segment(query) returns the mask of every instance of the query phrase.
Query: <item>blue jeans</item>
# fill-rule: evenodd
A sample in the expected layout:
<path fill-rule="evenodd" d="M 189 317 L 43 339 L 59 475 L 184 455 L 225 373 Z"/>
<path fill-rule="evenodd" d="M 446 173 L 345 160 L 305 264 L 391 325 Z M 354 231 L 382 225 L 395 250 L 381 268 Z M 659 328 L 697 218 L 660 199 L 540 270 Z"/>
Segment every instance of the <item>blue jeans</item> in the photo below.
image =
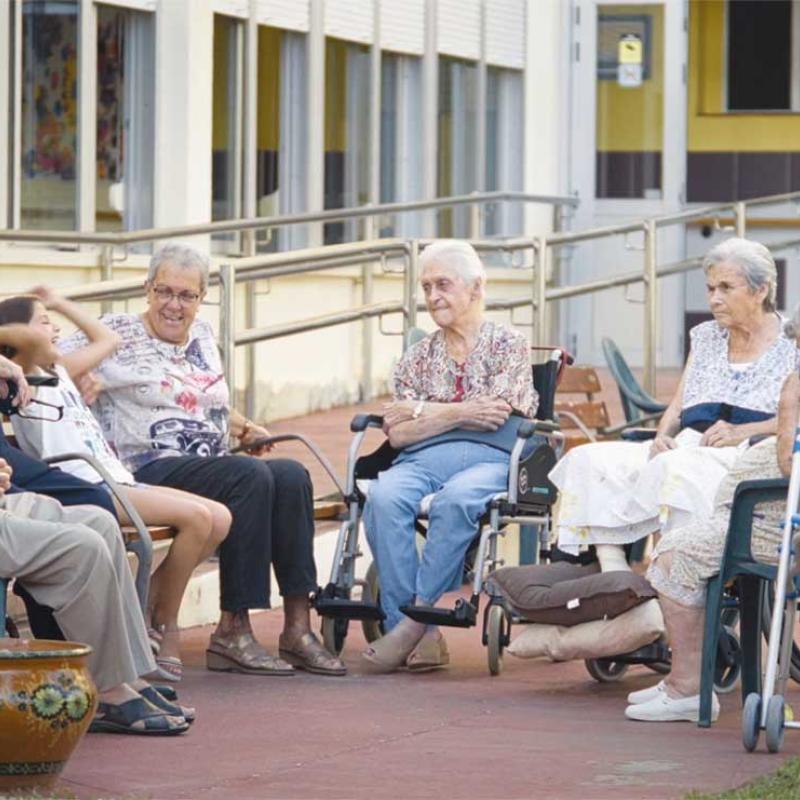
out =
<path fill-rule="evenodd" d="M 368 539 L 379 574 L 382 607 L 387 617 L 385 625 L 388 631 L 405 618 L 398 608 L 417 599 L 421 604 L 434 605 L 444 592 L 458 587 L 461 582 L 465 553 L 477 530 L 477 524 L 493 495 L 507 488 L 509 457 L 504 451 L 482 444 L 467 442 L 446 442 L 411 453 L 402 453 L 389 470 L 382 472 L 370 487 L 364 518 Z M 417 553 L 414 523 L 422 497 L 435 493 L 429 514 L 428 535 L 421 559 Z"/>

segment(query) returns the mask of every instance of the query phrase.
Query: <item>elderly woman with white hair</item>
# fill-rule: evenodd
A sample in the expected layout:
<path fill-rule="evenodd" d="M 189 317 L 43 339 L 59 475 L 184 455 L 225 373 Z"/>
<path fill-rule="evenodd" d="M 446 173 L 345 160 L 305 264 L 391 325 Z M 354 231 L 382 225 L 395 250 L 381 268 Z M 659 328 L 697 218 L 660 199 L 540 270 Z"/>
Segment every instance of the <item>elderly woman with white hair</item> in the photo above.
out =
<path fill-rule="evenodd" d="M 741 452 L 738 459 L 719 486 L 714 503 L 714 511 L 710 520 L 694 520 L 662 537 L 653 554 L 646 577 L 658 592 L 671 647 L 672 667 L 669 675 L 657 685 L 629 694 L 626 715 L 629 719 L 654 722 L 673 721 L 698 721 L 700 674 L 707 581 L 719 572 L 726 540 L 733 498 L 740 481 L 788 476 L 791 471 L 792 452 L 800 407 L 800 383 L 797 372 L 792 372 L 785 381 L 781 392 L 777 423 L 777 437 L 770 437 Z M 780 501 L 758 505 L 753 517 L 751 548 L 755 560 L 776 564 L 781 539 L 785 504 Z M 800 305 L 785 328 L 786 335 L 796 340 L 800 334 Z M 712 696 L 712 721 L 719 715 L 719 700 Z"/>
<path fill-rule="evenodd" d="M 309 475 L 302 465 L 292 460 L 251 458 L 229 455 L 227 445 L 229 433 L 244 447 L 257 444 L 268 432 L 230 407 L 230 390 L 224 379 L 218 349 L 210 325 L 197 317 L 208 283 L 209 261 L 203 254 L 184 244 L 167 244 L 153 255 L 145 285 L 147 306 L 143 314 L 115 313 L 101 319 L 119 338 L 119 348 L 97 367 L 103 386 L 95 410 L 104 433 L 138 483 L 180 489 L 225 505 L 232 518 L 229 534 L 220 547 L 220 621 L 205 653 L 208 669 L 260 675 L 292 675 L 295 668 L 327 675 L 345 675 L 344 663 L 327 651 L 310 629 L 309 595 L 318 587 L 313 554 L 313 493 Z M 278 658 L 267 652 L 251 631 L 249 610 L 270 607 L 270 565 L 274 568 L 285 608 Z M 63 352 L 82 348 L 87 337 L 80 332 L 61 344 Z"/>
<path fill-rule="evenodd" d="M 753 241 L 733 237 L 713 247 L 703 260 L 709 306 L 714 319 L 692 328 L 690 354 L 676 393 L 659 423 L 654 441 L 642 442 L 602 442 L 573 448 L 549 474 L 561 493 L 557 527 L 559 548 L 575 553 L 585 545 L 596 545 L 601 565 L 619 565 L 618 548 L 659 530 L 663 533 L 692 521 L 709 520 L 717 487 L 753 436 L 775 433 L 779 397 L 784 380 L 796 368 L 797 352 L 794 341 L 786 336 L 775 308 L 776 264 L 766 247 Z"/>
<path fill-rule="evenodd" d="M 365 510 L 365 526 L 380 578 L 382 608 L 386 615 L 386 634 L 362 654 L 373 671 L 390 672 L 404 665 L 416 672 L 446 665 L 450 659 L 441 633 L 405 616 L 400 609 L 404 604 L 434 605 L 443 593 L 460 585 L 465 554 L 489 499 L 507 486 L 509 453 L 482 440 L 480 433 L 499 431 L 514 410 L 530 417 L 536 412 L 537 396 L 533 387 L 528 343 L 524 335 L 484 319 L 485 270 L 476 252 L 468 243 L 446 240 L 429 245 L 420 256 L 421 283 L 429 313 L 439 328 L 407 350 L 394 371 L 394 401 L 385 409 L 384 428 L 392 446 L 401 452 L 371 486 Z M 427 537 L 421 559 L 416 548 L 415 519 L 421 498 L 432 494 Z"/>

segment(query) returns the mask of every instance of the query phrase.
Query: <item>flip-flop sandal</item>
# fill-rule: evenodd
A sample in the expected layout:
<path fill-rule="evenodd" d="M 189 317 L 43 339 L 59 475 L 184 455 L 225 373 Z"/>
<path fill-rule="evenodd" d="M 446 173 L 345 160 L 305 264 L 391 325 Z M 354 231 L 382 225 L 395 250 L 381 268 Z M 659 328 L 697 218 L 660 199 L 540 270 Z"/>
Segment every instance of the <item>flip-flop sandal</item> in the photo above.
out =
<path fill-rule="evenodd" d="M 180 717 L 174 717 L 155 707 L 142 697 L 138 697 L 117 705 L 99 702 L 96 714 L 89 727 L 89 732 L 99 732 L 157 736 L 177 735 L 185 732 L 189 727 L 188 723 Z"/>
<path fill-rule="evenodd" d="M 445 638 L 441 634 L 436 638 L 429 636 L 424 636 L 406 660 L 406 668 L 411 672 L 427 672 L 441 668 L 449 664 L 450 658 Z"/>
<path fill-rule="evenodd" d="M 162 635 L 159 631 L 152 627 L 148 627 L 147 632 L 151 650 L 156 657 L 160 652 L 162 640 Z"/>
<path fill-rule="evenodd" d="M 159 690 L 152 686 L 148 686 L 138 690 L 139 694 L 155 706 L 171 716 L 182 716 L 190 725 L 196 720 L 196 710 L 191 707 L 186 707 L 173 703 L 166 699 Z"/>
<path fill-rule="evenodd" d="M 165 674 L 171 676 L 167 679 L 177 683 L 183 678 L 183 664 L 180 658 L 168 656 L 162 656 L 155 659 L 158 666 Z"/>

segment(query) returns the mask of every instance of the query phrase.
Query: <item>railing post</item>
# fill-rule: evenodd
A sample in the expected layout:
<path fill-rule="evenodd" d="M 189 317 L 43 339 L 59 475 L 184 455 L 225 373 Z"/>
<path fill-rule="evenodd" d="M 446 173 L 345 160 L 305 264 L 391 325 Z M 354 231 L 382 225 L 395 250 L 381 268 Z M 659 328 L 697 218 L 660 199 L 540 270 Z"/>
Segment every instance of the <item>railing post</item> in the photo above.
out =
<path fill-rule="evenodd" d="M 100 256 L 101 280 L 105 282 L 113 280 L 113 245 L 102 245 Z M 101 311 L 103 314 L 110 313 L 112 309 L 112 300 L 101 300 Z"/>
<path fill-rule="evenodd" d="M 534 241 L 534 265 L 533 282 L 534 323 L 533 327 L 534 335 L 534 345 L 542 346 L 546 344 L 548 331 L 547 324 L 546 292 L 547 280 L 547 268 L 548 246 L 546 237 L 536 237 Z"/>
<path fill-rule="evenodd" d="M 369 317 L 362 320 L 361 340 L 362 358 L 362 374 L 361 397 L 362 402 L 369 402 L 373 396 L 372 376 L 373 348 L 373 320 Z M 362 305 L 370 305 L 373 301 L 373 263 L 362 264 Z M 370 216 L 363 219 L 363 239 L 370 242 L 374 237 L 376 217 Z"/>
<path fill-rule="evenodd" d="M 469 206 L 469 237 L 473 240 L 477 240 L 481 238 L 481 204 L 477 200 Z M 474 190 L 471 195 L 477 195 L 480 193 Z"/>
<path fill-rule="evenodd" d="M 736 237 L 745 238 L 746 234 L 746 226 L 747 218 L 746 203 L 743 201 L 737 201 L 734 206 Z"/>
<path fill-rule="evenodd" d="M 656 356 L 658 336 L 658 295 L 657 272 L 657 227 L 654 219 L 649 219 L 644 222 L 644 282 L 645 288 L 644 317 L 644 351 L 643 355 L 644 375 L 644 384 L 646 391 L 652 395 L 656 394 Z"/>
<path fill-rule="evenodd" d="M 405 308 L 403 334 L 403 351 L 406 347 L 409 330 L 417 326 L 417 287 L 418 273 L 419 241 L 415 239 L 408 242 L 408 257 L 404 277 L 404 304 Z"/>
<path fill-rule="evenodd" d="M 256 344 L 250 344 L 245 347 L 245 371 L 246 379 L 244 403 L 246 417 L 252 419 L 256 412 Z M 245 325 L 248 330 L 257 327 L 257 283 L 249 280 L 245 285 Z M 243 257 L 252 257 L 256 255 L 256 229 L 250 229 L 242 232 L 241 240 Z"/>
<path fill-rule="evenodd" d="M 223 373 L 230 392 L 230 405 L 235 408 L 236 400 L 235 369 L 235 265 L 231 263 L 220 264 L 220 281 L 219 332 L 223 366 Z"/>

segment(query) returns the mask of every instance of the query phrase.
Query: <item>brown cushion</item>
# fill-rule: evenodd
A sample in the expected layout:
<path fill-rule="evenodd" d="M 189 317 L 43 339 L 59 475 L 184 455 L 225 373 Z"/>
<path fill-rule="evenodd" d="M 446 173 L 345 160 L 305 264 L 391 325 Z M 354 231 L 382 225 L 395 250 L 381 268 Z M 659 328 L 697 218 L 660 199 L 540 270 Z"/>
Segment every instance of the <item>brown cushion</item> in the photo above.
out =
<path fill-rule="evenodd" d="M 583 566 L 560 561 L 552 564 L 502 568 L 492 574 L 492 581 L 514 610 L 528 621 L 568 626 L 588 621 L 615 617 L 639 604 L 658 595 L 644 578 L 630 571 L 613 571 L 601 573 L 597 563 Z"/>

